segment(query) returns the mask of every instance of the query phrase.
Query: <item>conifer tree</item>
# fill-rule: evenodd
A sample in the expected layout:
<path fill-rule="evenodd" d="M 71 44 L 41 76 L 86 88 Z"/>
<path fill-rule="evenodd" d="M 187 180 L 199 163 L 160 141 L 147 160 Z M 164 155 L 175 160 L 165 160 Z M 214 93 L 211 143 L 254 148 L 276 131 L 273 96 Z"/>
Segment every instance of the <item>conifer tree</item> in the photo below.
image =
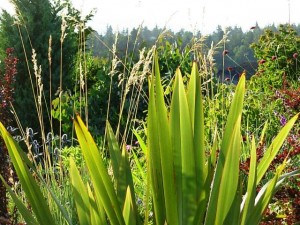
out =
<path fill-rule="evenodd" d="M 9 47 L 14 47 L 16 56 L 19 60 L 18 68 L 19 74 L 16 79 L 15 108 L 23 127 L 31 127 L 37 131 L 40 123 L 38 117 L 36 105 L 40 99 L 42 103 L 44 119 L 43 122 L 49 129 L 49 112 L 46 112 L 46 105 L 49 109 L 51 99 L 55 98 L 55 93 L 58 93 L 58 89 L 60 84 L 60 75 L 62 75 L 62 79 L 65 90 L 72 88 L 72 75 L 76 59 L 77 45 L 76 22 L 80 17 L 80 12 L 74 9 L 69 1 L 60 2 L 60 1 L 51 2 L 48 0 L 10 0 L 15 7 L 16 15 L 11 15 L 5 11 L 2 12 L 0 18 L 0 56 L 2 51 Z M 64 18 L 67 22 L 64 27 L 62 25 Z M 61 72 L 61 62 L 63 67 Z M 39 99 L 40 92 L 42 95 Z M 64 36 L 62 44 L 62 36 Z M 67 15 L 63 16 L 64 12 Z"/>

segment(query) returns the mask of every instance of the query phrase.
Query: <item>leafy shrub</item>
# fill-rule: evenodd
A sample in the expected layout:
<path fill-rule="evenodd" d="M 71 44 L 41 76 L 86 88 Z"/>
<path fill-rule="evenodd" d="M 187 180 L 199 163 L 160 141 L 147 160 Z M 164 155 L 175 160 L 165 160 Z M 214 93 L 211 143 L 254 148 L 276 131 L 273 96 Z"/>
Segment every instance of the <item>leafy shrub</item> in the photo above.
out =
<path fill-rule="evenodd" d="M 17 72 L 17 68 L 16 70 L 18 59 L 14 55 L 14 49 L 9 47 L 6 51 L 6 57 L 4 61 L 5 72 L 0 71 L 0 117 L 2 122 L 7 126 L 12 125 L 13 115 L 10 110 L 11 110 L 11 104 L 14 100 L 14 89 L 15 79 Z M 10 166 L 8 153 L 5 144 L 0 140 L 0 173 L 4 178 L 7 183 L 10 175 L 10 170 L 11 170 Z M 2 184 L 0 184 L 0 217 L 7 218 L 7 210 L 8 200 L 6 195 L 5 186 Z"/>
<path fill-rule="evenodd" d="M 263 35 L 262 35 L 257 43 L 252 44 L 252 48 L 254 49 L 255 55 L 258 60 L 259 67 L 256 76 L 259 77 L 259 82 L 263 89 L 269 89 L 270 87 L 277 88 L 282 88 L 284 77 L 290 82 L 297 82 L 300 74 L 298 68 L 298 52 L 300 48 L 300 39 L 295 30 L 291 25 L 279 25 L 279 31 L 275 32 L 267 29 Z"/>
<path fill-rule="evenodd" d="M 256 74 L 249 81 L 244 114 L 245 114 L 245 125 L 250 133 L 258 133 L 263 129 L 261 125 L 268 121 L 269 125 L 272 129 L 266 136 L 268 142 L 276 134 L 281 127 L 280 121 L 283 116 L 287 119 L 291 118 L 296 112 L 291 113 L 287 113 L 283 102 L 278 95 L 283 89 L 293 89 L 298 87 L 298 79 L 300 74 L 298 67 L 298 52 L 300 48 L 300 40 L 294 28 L 289 25 L 280 25 L 278 31 L 274 31 L 270 29 L 266 29 L 258 42 L 251 45 L 258 60 L 258 69 Z"/>

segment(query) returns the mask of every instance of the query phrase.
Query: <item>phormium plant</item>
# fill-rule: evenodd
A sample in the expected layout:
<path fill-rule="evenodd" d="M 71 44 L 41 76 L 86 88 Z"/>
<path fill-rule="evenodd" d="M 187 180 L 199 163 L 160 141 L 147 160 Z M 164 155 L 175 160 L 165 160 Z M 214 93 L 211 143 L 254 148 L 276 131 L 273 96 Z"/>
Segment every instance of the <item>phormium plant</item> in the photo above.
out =
<path fill-rule="evenodd" d="M 180 69 L 176 70 L 174 85 L 170 107 L 165 102 L 164 94 L 157 57 L 155 57 L 150 84 L 147 126 L 146 130 L 147 138 L 147 145 L 136 135 L 146 155 L 147 165 L 147 176 L 145 185 L 148 195 L 145 199 L 145 205 L 144 216 L 140 215 L 138 209 L 130 164 L 125 145 L 121 149 L 109 124 L 107 126 L 107 135 L 113 179 L 109 174 L 101 155 L 90 133 L 78 115 L 74 119 L 75 129 L 90 179 L 88 183 L 84 181 L 72 158 L 70 162 L 70 175 L 73 192 L 71 197 L 75 202 L 79 224 L 95 224 L 132 225 L 149 224 L 150 213 L 156 225 L 177 225 L 203 224 L 207 225 L 236 224 L 250 225 L 259 224 L 263 214 L 274 194 L 287 177 L 299 174 L 299 169 L 287 174 L 282 174 L 286 164 L 286 159 L 279 165 L 274 173 L 258 192 L 256 191 L 273 160 L 276 156 L 297 119 L 298 115 L 289 120 L 266 149 L 263 157 L 257 163 L 255 138 L 251 140 L 251 154 L 249 172 L 246 178 L 247 182 L 243 183 L 240 178 L 240 161 L 242 149 L 241 120 L 245 87 L 245 75 L 241 75 L 229 112 L 222 139 L 216 138 L 212 145 L 206 143 L 201 83 L 197 63 L 193 64 L 187 87 L 185 88 Z M 38 182 L 33 175 L 38 176 L 34 167 L 17 143 L 6 130 L 4 126 L 0 123 L 0 133 L 5 142 L 23 190 L 30 205 L 30 210 L 8 186 L 2 176 L 1 178 L 27 224 L 41 225 L 58 224 L 41 190 L 41 185 L 46 184 L 40 176 Z M 50 189 L 45 185 L 65 220 L 66 224 L 72 224 L 70 217 L 64 207 Z M 151 197 L 154 213 L 147 206 Z"/>

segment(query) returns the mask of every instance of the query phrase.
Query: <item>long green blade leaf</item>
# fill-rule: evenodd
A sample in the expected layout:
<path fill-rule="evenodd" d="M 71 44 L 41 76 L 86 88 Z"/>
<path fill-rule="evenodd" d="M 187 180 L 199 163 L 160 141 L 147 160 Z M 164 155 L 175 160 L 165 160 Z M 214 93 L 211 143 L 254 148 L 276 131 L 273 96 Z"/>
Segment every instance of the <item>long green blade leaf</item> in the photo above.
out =
<path fill-rule="evenodd" d="M 71 157 L 70 160 L 70 175 L 73 191 L 74 200 L 76 205 L 78 218 L 81 225 L 89 225 L 91 224 L 90 217 L 90 207 L 89 196 L 87 192 L 87 190 L 82 180 L 79 172 L 76 166 L 74 161 Z"/>
<path fill-rule="evenodd" d="M 195 158 L 194 157 L 196 173 L 195 177 L 196 181 L 196 197 L 198 201 L 197 204 L 199 207 L 197 213 L 197 219 L 199 224 L 203 219 L 205 214 L 206 206 L 208 200 L 208 196 L 209 184 L 206 182 L 208 170 L 206 162 L 205 149 L 205 142 L 204 133 L 205 135 L 204 119 L 203 104 L 202 93 L 200 77 L 198 70 L 197 64 L 198 63 L 194 62 L 192 68 L 191 75 L 188 88 L 188 92 L 187 94 L 190 112 L 191 118 L 191 123 L 193 131 L 194 146 Z"/>
<path fill-rule="evenodd" d="M 109 147 L 109 151 L 111 156 L 111 162 L 113 166 L 114 175 L 114 179 L 116 183 L 117 189 L 117 196 L 120 204 L 123 205 L 125 200 L 127 190 L 128 186 L 131 192 L 131 195 L 133 199 L 131 200 L 133 205 L 134 211 L 133 211 L 136 218 L 136 221 L 138 221 L 138 216 L 137 209 L 134 192 L 133 180 L 129 161 L 127 152 L 125 146 L 123 146 L 122 151 L 121 151 L 117 142 L 117 140 L 109 123 L 107 121 L 107 138 Z"/>
<path fill-rule="evenodd" d="M 87 188 L 89 197 L 90 205 L 90 215 L 91 225 L 95 225 L 99 224 L 104 225 L 108 224 L 103 206 L 102 206 L 100 201 L 98 201 L 96 202 L 93 194 L 89 185 L 90 184 L 87 184 Z"/>
<path fill-rule="evenodd" d="M 0 173 L 0 178 L 5 186 L 8 192 L 12 198 L 20 213 L 28 225 L 37 225 L 39 224 L 33 216 L 31 212 L 27 209 L 25 205 L 11 189 L 11 187 L 6 183 L 1 174 Z"/>
<path fill-rule="evenodd" d="M 110 123 L 107 121 L 106 129 L 107 131 L 107 136 L 108 144 L 110 155 L 112 167 L 113 169 L 114 179 L 118 180 L 119 178 L 119 169 L 121 158 L 121 151 L 119 145 L 111 127 Z M 124 195 L 125 197 L 125 194 Z"/>
<path fill-rule="evenodd" d="M 155 61 L 155 75 L 156 83 L 155 87 L 156 93 L 156 105 L 157 117 L 158 128 L 158 132 L 160 152 L 162 172 L 163 185 L 164 191 L 164 196 L 166 215 L 166 219 L 167 223 L 175 225 L 178 223 L 177 212 L 177 203 L 175 187 L 174 182 L 174 169 L 172 149 L 171 142 L 170 129 L 169 125 L 167 109 L 165 105 L 163 88 L 161 84 L 159 67 L 158 63 L 158 59 L 156 56 Z"/>
<path fill-rule="evenodd" d="M 257 175 L 256 160 L 257 160 L 256 153 L 256 146 L 254 138 L 252 138 L 251 151 L 250 165 L 249 174 L 248 178 L 247 191 L 244 197 L 245 197 L 243 204 L 242 202 L 241 210 L 242 212 L 241 225 L 244 225 L 246 221 L 247 221 L 250 214 L 252 213 L 254 206 L 256 194 L 256 179 Z"/>
<path fill-rule="evenodd" d="M 239 169 L 235 170 L 233 175 L 230 186 L 225 187 L 226 181 L 225 181 L 228 177 L 229 173 L 224 172 L 224 168 L 229 171 L 230 169 L 227 162 L 232 161 L 236 167 L 237 160 L 240 156 L 240 147 L 236 150 L 231 148 L 235 146 L 240 146 L 240 123 L 242 111 L 244 95 L 245 91 L 245 73 L 240 78 L 230 109 L 228 116 L 222 141 L 221 147 L 212 185 L 208 207 L 205 221 L 205 225 L 216 224 L 216 218 L 221 225 L 222 223 L 226 212 L 216 212 L 216 210 L 222 211 L 223 207 L 228 210 L 231 206 L 233 199 L 229 199 L 228 196 L 224 196 L 224 200 L 220 199 L 220 192 L 225 192 L 221 188 L 221 186 L 226 189 L 231 189 L 232 192 L 235 192 L 237 188 L 236 175 L 239 171 Z M 219 201 L 227 203 L 225 205 L 221 205 Z M 230 157 L 234 157 L 233 159 Z"/>
<path fill-rule="evenodd" d="M 82 121 L 78 115 L 77 115 L 74 121 L 75 125 L 75 129 L 82 151 L 93 185 L 95 191 L 95 195 L 96 201 L 100 200 L 106 212 L 108 217 L 112 224 L 117 224 L 124 225 L 125 223 L 123 218 L 121 209 L 113 185 L 103 161 L 99 151 L 91 135 Z"/>
<path fill-rule="evenodd" d="M 153 200 L 153 204 L 156 224 L 163 224 L 165 220 L 165 209 L 164 194 L 162 177 L 161 160 L 159 143 L 158 130 L 157 119 L 155 94 L 154 81 L 155 78 L 153 73 L 152 80 L 150 88 L 150 92 L 148 108 L 147 129 L 148 149 L 147 155 L 148 167 L 150 174 L 150 183 L 152 191 Z"/>
<path fill-rule="evenodd" d="M 179 111 L 180 119 L 180 134 L 181 142 L 181 146 L 182 180 L 182 196 L 183 224 L 192 224 L 195 215 L 197 198 L 196 187 L 196 172 L 195 157 L 192 121 L 191 117 L 188 103 L 187 98 L 184 87 L 181 73 L 179 69 L 177 69 L 176 74 L 175 87 L 174 92 L 178 92 L 179 109 L 173 109 Z"/>
<path fill-rule="evenodd" d="M 1 135 L 4 140 L 10 156 L 12 162 L 26 196 L 31 205 L 32 209 L 36 216 L 38 222 L 42 225 L 52 224 L 56 224 L 45 199 L 37 183 L 29 171 L 27 166 L 22 159 L 20 153 L 22 150 L 16 142 L 6 130 L 2 123 L 0 123 L 0 129 Z"/>
<path fill-rule="evenodd" d="M 298 118 L 299 114 L 297 114 L 291 119 L 287 122 L 287 123 L 280 131 L 266 151 L 263 157 L 259 163 L 257 169 L 257 179 L 256 184 L 260 184 L 259 183 L 268 169 L 271 163 L 276 156 L 281 147 L 294 124 Z"/>
<path fill-rule="evenodd" d="M 125 222 L 126 225 L 136 225 L 135 210 L 132 203 L 133 203 L 132 200 L 133 199 L 131 195 L 131 191 L 129 187 L 128 187 L 126 192 L 126 196 L 124 205 L 123 210 L 123 214 Z"/>
<path fill-rule="evenodd" d="M 218 198 L 218 202 L 216 210 L 216 220 L 215 224 L 223 224 L 225 219 L 229 212 L 235 202 L 234 201 L 236 196 L 234 195 L 238 192 L 239 176 L 239 163 L 241 148 L 240 120 L 240 118 L 237 122 L 232 134 L 231 142 L 228 147 L 227 155 L 225 156 L 222 155 L 222 152 L 220 152 L 219 160 L 223 160 L 222 157 L 224 157 L 224 167 L 219 188 Z M 231 218 L 233 222 L 236 218 Z"/>
<path fill-rule="evenodd" d="M 275 174 L 274 178 L 265 185 L 258 194 L 255 200 L 255 205 L 245 224 L 248 225 L 254 225 L 259 224 L 260 220 L 261 220 L 263 213 L 268 205 L 275 192 L 277 182 L 282 172 L 285 167 L 286 161 L 284 161 L 283 164 L 278 167 Z"/>

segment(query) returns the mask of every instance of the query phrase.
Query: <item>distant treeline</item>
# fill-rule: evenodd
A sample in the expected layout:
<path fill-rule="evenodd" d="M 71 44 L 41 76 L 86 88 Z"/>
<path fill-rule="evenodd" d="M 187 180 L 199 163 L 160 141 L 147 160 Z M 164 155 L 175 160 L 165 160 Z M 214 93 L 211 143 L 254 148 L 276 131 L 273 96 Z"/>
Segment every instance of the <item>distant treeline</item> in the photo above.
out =
<path fill-rule="evenodd" d="M 226 70 L 229 68 L 234 68 L 239 70 L 245 67 L 248 68 L 256 65 L 257 60 L 254 55 L 253 51 L 250 47 L 251 44 L 257 42 L 260 36 L 266 28 L 277 32 L 278 27 L 272 25 L 261 28 L 257 23 L 254 27 L 249 27 L 249 30 L 244 31 L 239 27 L 229 27 L 226 29 L 227 35 L 227 42 L 220 44 L 215 52 L 214 57 L 217 70 Z M 164 31 L 164 29 L 156 27 L 151 30 L 146 27 L 139 28 L 135 28 L 130 31 L 128 29 L 118 33 L 117 45 L 116 47 L 118 55 L 122 57 L 126 54 L 128 55 L 132 54 L 136 56 L 139 54 L 134 54 L 143 47 L 148 48 L 152 47 L 159 39 L 159 38 Z M 184 49 L 187 45 L 191 45 L 193 40 L 196 38 L 204 37 L 204 46 L 203 51 L 207 51 L 212 45 L 216 45 L 224 38 L 224 31 L 219 25 L 212 34 L 203 36 L 200 31 L 196 34 L 189 31 L 181 30 L 179 32 L 167 31 L 167 34 L 162 37 L 171 43 L 176 43 L 180 49 Z M 99 34 L 95 31 L 89 36 L 88 45 L 94 56 L 99 57 L 111 57 L 111 49 L 116 39 L 116 35 L 113 31 L 112 27 L 108 26 L 104 34 Z M 227 57 L 225 57 L 223 63 L 223 52 L 225 48 L 228 52 Z M 293 25 L 298 34 L 300 31 L 300 25 Z"/>

